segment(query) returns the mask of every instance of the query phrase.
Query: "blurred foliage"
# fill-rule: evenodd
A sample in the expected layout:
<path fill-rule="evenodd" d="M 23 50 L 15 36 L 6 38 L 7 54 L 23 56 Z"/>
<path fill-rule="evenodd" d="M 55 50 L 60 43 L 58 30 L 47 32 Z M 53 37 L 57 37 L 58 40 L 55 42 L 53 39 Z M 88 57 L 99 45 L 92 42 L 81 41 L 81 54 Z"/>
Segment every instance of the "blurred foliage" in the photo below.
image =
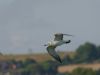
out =
<path fill-rule="evenodd" d="M 58 75 L 72 75 L 69 73 L 57 73 L 59 74 L 55 74 Z"/>
<path fill-rule="evenodd" d="M 66 54 L 62 59 L 63 63 L 62 64 L 56 61 L 52 60 L 45 61 L 41 62 L 37 62 L 33 59 L 28 58 L 25 60 L 24 61 L 20 60 L 18 61 L 14 59 L 3 62 L 3 67 L 2 65 L 2 61 L 0 64 L 0 71 L 2 70 L 2 66 L 4 70 L 7 67 L 8 71 L 10 71 L 11 75 L 100 75 L 100 70 L 94 71 L 92 69 L 78 68 L 73 70 L 72 73 L 62 73 L 62 74 L 58 72 L 57 68 L 62 65 L 76 64 L 77 62 L 77 64 L 80 63 L 92 63 L 94 61 L 98 60 L 100 63 L 100 46 L 97 46 L 91 43 L 88 42 L 84 44 L 79 46 L 73 54 L 68 54 L 68 55 Z M 16 65 L 16 68 L 15 69 L 11 66 L 14 65 Z M 10 66 L 7 66 L 8 64 Z"/>
<path fill-rule="evenodd" d="M 37 62 L 33 59 L 27 58 L 27 59 L 23 61 L 23 67 L 26 67 L 30 64 L 36 64 Z"/>
<path fill-rule="evenodd" d="M 99 63 L 100 61 L 100 46 L 96 46 L 96 45 L 89 42 L 87 42 L 84 44 L 79 46 L 76 50 L 73 55 L 73 58 L 71 54 L 64 56 L 63 60 L 63 64 L 61 65 L 64 65 L 67 64 L 65 65 L 72 64 L 78 63 L 76 64 L 81 63 L 89 63 L 93 62 L 97 60 Z"/>
<path fill-rule="evenodd" d="M 69 55 L 65 55 L 67 56 L 64 56 L 63 61 L 63 65 L 68 64 L 66 65 L 71 64 L 74 63 L 71 61 L 73 61 L 71 57 Z"/>
<path fill-rule="evenodd" d="M 0 51 L 0 55 L 4 55 L 1 53 Z"/>
<path fill-rule="evenodd" d="M 42 74 L 40 75 L 44 74 L 44 70 L 43 69 L 40 65 L 36 64 L 31 64 L 26 67 L 21 69 L 23 70 L 20 72 L 25 73 L 22 75 L 27 74 L 25 75 L 34 74 L 32 75 L 37 74 Z"/>
<path fill-rule="evenodd" d="M 91 69 L 81 68 L 77 68 L 73 70 L 71 74 L 72 75 L 96 75 L 96 72 Z"/>
<path fill-rule="evenodd" d="M 55 61 L 49 60 L 47 61 L 46 61 L 41 64 L 46 73 L 53 75 L 55 75 L 57 72 L 57 67 L 58 65 Z"/>
<path fill-rule="evenodd" d="M 88 42 L 83 45 L 80 45 L 77 49 L 76 51 L 77 55 L 76 54 L 75 60 L 80 63 L 85 62 L 90 62 L 98 58 L 98 52 L 96 46 L 93 44 Z"/>
<path fill-rule="evenodd" d="M 97 46 L 98 56 L 100 59 L 100 46 Z"/>
<path fill-rule="evenodd" d="M 100 75 L 100 70 L 99 68 L 96 72 L 96 75 Z"/>

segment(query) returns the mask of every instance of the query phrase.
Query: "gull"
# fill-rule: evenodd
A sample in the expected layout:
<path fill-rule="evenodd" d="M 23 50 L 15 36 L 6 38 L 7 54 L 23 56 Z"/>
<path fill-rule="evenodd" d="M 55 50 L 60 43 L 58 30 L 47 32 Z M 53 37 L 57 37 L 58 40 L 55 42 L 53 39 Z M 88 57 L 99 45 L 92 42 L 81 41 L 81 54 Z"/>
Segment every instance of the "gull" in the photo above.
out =
<path fill-rule="evenodd" d="M 64 45 L 62 44 L 67 44 L 71 42 L 71 40 L 63 40 L 63 36 L 65 35 L 68 36 L 72 36 L 74 35 L 60 33 L 57 33 L 53 35 L 55 36 L 54 40 L 51 41 L 44 45 L 45 46 L 47 46 L 47 48 L 46 48 L 49 54 L 56 60 L 61 63 L 62 63 L 62 61 L 60 57 L 55 50 L 56 47 L 59 46 Z"/>

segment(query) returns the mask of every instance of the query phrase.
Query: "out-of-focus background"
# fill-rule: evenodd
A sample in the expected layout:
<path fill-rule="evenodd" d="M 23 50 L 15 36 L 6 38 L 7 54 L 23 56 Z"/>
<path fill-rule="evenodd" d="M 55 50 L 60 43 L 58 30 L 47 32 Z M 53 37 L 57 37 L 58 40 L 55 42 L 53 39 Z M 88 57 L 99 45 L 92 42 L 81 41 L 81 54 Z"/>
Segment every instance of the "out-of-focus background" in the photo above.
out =
<path fill-rule="evenodd" d="M 100 20 L 100 9 L 100 1 L 98 0 L 0 0 L 0 75 L 100 75 L 100 32 Z M 47 43 L 50 40 L 54 38 L 54 34 L 59 32 L 64 33 L 71 34 L 75 36 L 76 37 L 64 37 L 64 39 L 67 39 L 73 41 L 70 44 L 59 47 L 57 49 L 58 54 L 61 56 L 63 63 L 61 64 L 53 59 L 47 52 L 46 47 L 42 46 Z"/>

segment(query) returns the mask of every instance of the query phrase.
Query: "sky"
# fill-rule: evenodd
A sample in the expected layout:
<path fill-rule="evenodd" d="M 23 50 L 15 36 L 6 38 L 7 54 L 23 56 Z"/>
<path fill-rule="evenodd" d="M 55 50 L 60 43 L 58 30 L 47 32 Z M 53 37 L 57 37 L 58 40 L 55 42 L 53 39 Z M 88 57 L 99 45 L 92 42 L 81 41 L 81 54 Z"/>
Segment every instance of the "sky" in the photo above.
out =
<path fill-rule="evenodd" d="M 61 46 L 61 47 L 56 48 L 60 51 L 72 51 L 76 50 L 79 46 L 80 45 L 85 43 L 86 42 L 90 42 L 96 44 L 97 46 L 100 45 L 100 4 L 100 0 L 0 0 L 0 50 L 1 52 L 6 54 L 6 53 L 10 54 L 15 53 L 22 53 L 20 54 L 31 52 L 35 53 L 42 52 L 46 52 L 46 48 L 43 45 L 49 41 L 50 40 L 54 38 L 54 34 L 57 33 L 62 32 L 60 33 L 65 33 L 74 35 L 76 37 L 64 37 L 64 39 L 70 39 L 72 42 L 70 44 Z"/>

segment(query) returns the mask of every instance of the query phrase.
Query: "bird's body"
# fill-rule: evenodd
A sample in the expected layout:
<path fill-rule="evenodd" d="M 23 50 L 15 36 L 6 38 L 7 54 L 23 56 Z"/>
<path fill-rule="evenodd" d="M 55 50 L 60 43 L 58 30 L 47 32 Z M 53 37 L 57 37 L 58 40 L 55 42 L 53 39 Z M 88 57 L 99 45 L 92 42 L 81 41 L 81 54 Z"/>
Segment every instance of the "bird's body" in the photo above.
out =
<path fill-rule="evenodd" d="M 66 44 L 67 41 L 63 40 L 59 41 L 53 40 L 49 42 L 48 41 L 48 46 L 59 46 L 63 44 Z"/>
<path fill-rule="evenodd" d="M 63 35 L 72 36 L 72 35 L 67 34 L 58 33 L 54 35 L 56 36 L 55 37 L 54 40 L 53 40 L 49 42 L 47 42 L 49 43 L 44 46 L 48 46 L 47 49 L 48 53 L 57 60 L 61 63 L 62 62 L 58 54 L 56 53 L 55 48 L 58 46 L 60 46 L 64 44 L 70 43 L 70 40 L 63 40 Z"/>

